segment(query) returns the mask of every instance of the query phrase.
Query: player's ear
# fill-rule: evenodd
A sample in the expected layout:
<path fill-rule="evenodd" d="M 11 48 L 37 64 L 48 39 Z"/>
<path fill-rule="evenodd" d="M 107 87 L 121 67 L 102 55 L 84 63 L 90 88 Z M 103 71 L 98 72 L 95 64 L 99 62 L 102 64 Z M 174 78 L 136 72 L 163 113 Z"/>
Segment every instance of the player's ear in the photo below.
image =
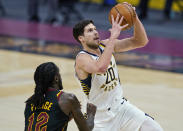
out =
<path fill-rule="evenodd" d="M 58 75 L 55 75 L 55 79 L 54 77 L 55 82 L 58 82 L 59 80 Z"/>
<path fill-rule="evenodd" d="M 82 42 L 84 37 L 82 36 L 78 36 L 79 41 Z"/>

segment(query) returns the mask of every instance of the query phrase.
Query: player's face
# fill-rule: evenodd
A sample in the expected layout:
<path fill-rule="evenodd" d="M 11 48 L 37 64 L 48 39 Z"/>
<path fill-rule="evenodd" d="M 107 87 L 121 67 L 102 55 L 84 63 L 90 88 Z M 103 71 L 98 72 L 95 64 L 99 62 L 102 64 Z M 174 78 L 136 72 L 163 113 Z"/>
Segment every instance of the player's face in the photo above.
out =
<path fill-rule="evenodd" d="M 58 85 L 60 90 L 64 89 L 63 88 L 62 81 L 60 74 L 59 75 L 59 80 Z"/>
<path fill-rule="evenodd" d="M 93 49 L 97 49 L 99 45 L 99 40 L 100 42 L 98 31 L 97 31 L 95 26 L 92 24 L 88 24 L 90 25 L 87 25 L 84 29 L 83 41 L 88 47 Z"/>
<path fill-rule="evenodd" d="M 58 86 L 61 91 L 63 89 L 63 85 L 62 85 L 62 79 L 61 79 L 61 76 L 59 71 L 59 68 L 57 72 L 57 78 L 58 78 L 58 82 L 57 82 Z M 57 67 L 58 68 L 58 67 Z"/>

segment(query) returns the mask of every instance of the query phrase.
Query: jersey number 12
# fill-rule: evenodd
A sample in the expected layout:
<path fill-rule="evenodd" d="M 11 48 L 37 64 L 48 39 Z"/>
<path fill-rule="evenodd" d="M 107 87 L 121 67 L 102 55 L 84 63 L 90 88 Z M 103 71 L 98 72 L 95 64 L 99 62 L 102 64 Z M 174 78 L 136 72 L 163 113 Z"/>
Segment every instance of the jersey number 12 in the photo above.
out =
<path fill-rule="evenodd" d="M 46 131 L 47 130 L 47 126 L 43 126 L 48 122 L 49 116 L 46 112 L 41 112 L 37 117 L 35 129 L 35 131 Z M 34 113 L 29 117 L 28 121 L 29 119 L 28 131 L 32 131 L 32 127 L 34 120 Z M 41 127 L 42 125 L 42 129 Z"/>

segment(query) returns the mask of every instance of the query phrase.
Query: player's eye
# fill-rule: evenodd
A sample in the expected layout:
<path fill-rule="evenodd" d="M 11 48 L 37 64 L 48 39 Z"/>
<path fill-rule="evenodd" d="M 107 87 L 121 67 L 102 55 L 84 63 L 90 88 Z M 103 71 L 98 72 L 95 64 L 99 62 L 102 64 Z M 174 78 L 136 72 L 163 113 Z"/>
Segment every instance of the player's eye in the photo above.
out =
<path fill-rule="evenodd" d="M 92 32 L 93 30 L 94 29 L 89 29 L 88 32 Z"/>

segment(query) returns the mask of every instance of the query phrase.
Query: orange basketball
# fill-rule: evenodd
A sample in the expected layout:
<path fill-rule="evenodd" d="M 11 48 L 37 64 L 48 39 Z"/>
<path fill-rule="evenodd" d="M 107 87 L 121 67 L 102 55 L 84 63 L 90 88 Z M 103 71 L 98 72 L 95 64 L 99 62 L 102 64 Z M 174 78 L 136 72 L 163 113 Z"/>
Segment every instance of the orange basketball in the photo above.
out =
<path fill-rule="evenodd" d="M 109 22 L 112 23 L 111 15 L 113 15 L 114 19 L 115 20 L 117 16 L 118 12 L 120 16 L 120 19 L 123 15 L 124 16 L 121 26 L 126 24 L 130 24 L 125 28 L 123 30 L 129 29 L 133 26 L 136 19 L 136 13 L 131 5 L 126 2 L 123 3 L 119 3 L 112 8 L 109 13 Z"/>

